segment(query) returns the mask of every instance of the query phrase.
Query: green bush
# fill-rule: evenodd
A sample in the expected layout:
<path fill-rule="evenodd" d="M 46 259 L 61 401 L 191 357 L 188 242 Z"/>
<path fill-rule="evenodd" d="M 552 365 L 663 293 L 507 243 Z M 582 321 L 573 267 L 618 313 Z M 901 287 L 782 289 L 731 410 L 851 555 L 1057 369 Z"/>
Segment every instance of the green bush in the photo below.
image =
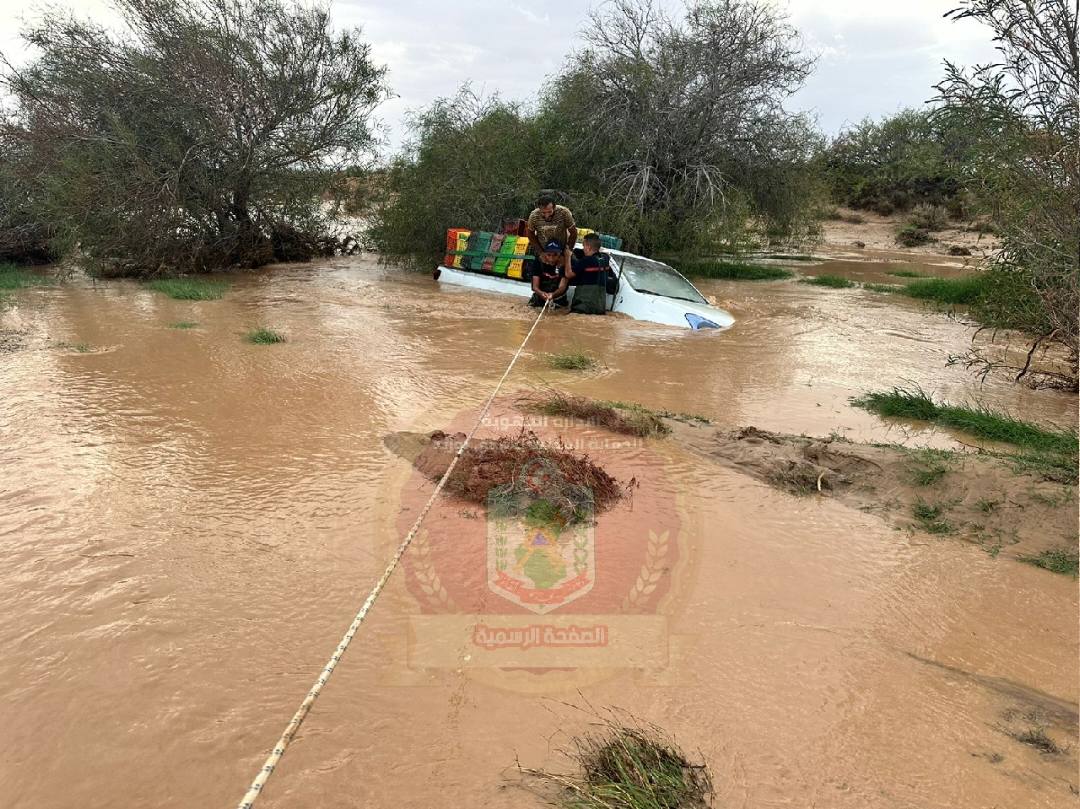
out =
<path fill-rule="evenodd" d="M 939 231 L 945 229 L 948 224 L 948 217 L 944 206 L 923 203 L 915 206 L 908 216 L 906 221 L 909 226 L 931 232 Z"/>
<path fill-rule="evenodd" d="M 895 238 L 896 242 L 902 246 L 911 247 L 922 245 L 933 241 L 932 237 L 928 231 L 912 224 L 905 224 L 898 232 Z"/>

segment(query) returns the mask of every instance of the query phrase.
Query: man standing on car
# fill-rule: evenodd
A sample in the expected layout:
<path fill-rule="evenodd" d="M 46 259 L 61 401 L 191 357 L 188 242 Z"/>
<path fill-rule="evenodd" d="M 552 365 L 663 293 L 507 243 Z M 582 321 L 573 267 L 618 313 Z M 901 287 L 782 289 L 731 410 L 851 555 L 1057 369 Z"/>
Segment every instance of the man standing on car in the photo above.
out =
<path fill-rule="evenodd" d="M 543 247 L 553 240 L 571 249 L 575 247 L 577 239 L 577 227 L 572 213 L 567 207 L 556 204 L 553 192 L 546 190 L 539 193 L 537 206 L 529 215 L 526 226 L 526 234 L 529 239 L 532 251 L 539 256 L 543 251 Z"/>
<path fill-rule="evenodd" d="M 533 294 L 529 302 L 529 306 L 540 307 L 550 300 L 552 308 L 566 307 L 568 303 L 566 292 L 569 282 L 575 277 L 570 265 L 570 250 L 555 240 L 551 240 L 544 246 L 539 258 L 535 260 L 532 270 L 531 282 Z"/>

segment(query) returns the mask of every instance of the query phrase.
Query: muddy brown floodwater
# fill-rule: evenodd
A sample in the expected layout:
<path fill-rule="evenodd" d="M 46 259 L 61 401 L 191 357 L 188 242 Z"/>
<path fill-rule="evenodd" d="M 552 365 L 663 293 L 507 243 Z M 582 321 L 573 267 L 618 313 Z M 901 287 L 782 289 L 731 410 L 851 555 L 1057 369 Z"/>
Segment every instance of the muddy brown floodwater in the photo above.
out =
<path fill-rule="evenodd" d="M 432 485 L 386 445 L 387 435 L 466 427 L 530 326 L 531 316 L 516 300 L 436 288 L 429 278 L 385 272 L 369 259 L 342 259 L 323 265 L 277 267 L 236 278 L 223 300 L 181 303 L 126 282 L 22 290 L 0 319 L 6 337 L 0 359 L 0 692 L 0 804 L 6 807 L 225 807 L 235 805 L 334 646 Z M 529 424 L 540 434 L 580 445 L 621 481 L 637 477 L 638 492 L 573 539 L 575 579 L 545 603 L 517 586 L 521 573 L 560 565 L 544 548 L 517 546 L 475 505 L 440 501 L 266 789 L 260 807 L 540 806 L 542 801 L 520 784 L 514 764 L 559 769 L 559 749 L 592 721 L 585 706 L 614 707 L 664 727 L 710 763 L 723 807 L 1061 807 L 1077 797 L 1077 582 L 988 553 L 969 543 L 902 531 L 833 499 L 795 498 L 663 439 L 634 440 L 552 420 Z M 958 445 L 949 433 L 883 421 L 848 404 L 848 396 L 910 380 L 951 400 L 973 397 L 1038 421 L 1075 425 L 1076 397 L 991 380 L 982 388 L 945 358 L 965 347 L 973 329 L 913 301 L 857 290 L 822 289 L 789 282 L 702 284 L 736 316 L 726 333 L 687 333 L 616 318 L 552 317 L 541 324 L 509 387 L 555 386 L 580 394 L 702 414 L 719 425 L 946 447 Z M 584 374 L 549 370 L 544 353 L 571 349 L 593 352 L 603 368 Z M 526 421 L 509 396 L 499 401 L 483 435 L 515 431 Z M 1066 752 L 1049 755 L 1015 739 L 1030 725 L 1043 727 Z M 285 345 L 251 346 L 241 335 L 260 324 L 286 332 Z"/>

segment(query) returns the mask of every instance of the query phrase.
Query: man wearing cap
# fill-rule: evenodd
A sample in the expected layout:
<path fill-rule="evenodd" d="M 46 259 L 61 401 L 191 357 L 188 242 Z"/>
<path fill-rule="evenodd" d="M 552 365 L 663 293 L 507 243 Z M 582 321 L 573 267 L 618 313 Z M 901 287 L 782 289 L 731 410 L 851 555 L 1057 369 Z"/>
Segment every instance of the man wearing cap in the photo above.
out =
<path fill-rule="evenodd" d="M 553 192 L 544 190 L 538 195 L 537 206 L 529 215 L 526 225 L 526 234 L 529 239 L 531 248 L 535 254 L 541 255 L 543 246 L 555 240 L 565 247 L 573 248 L 577 241 L 577 227 L 572 213 L 567 207 L 556 204 Z"/>
<path fill-rule="evenodd" d="M 529 302 L 530 306 L 539 307 L 550 301 L 553 308 L 567 307 L 566 290 L 570 281 L 575 277 L 570 264 L 570 250 L 556 240 L 551 240 L 545 244 L 534 264 L 531 275 L 531 281 L 533 294 Z"/>

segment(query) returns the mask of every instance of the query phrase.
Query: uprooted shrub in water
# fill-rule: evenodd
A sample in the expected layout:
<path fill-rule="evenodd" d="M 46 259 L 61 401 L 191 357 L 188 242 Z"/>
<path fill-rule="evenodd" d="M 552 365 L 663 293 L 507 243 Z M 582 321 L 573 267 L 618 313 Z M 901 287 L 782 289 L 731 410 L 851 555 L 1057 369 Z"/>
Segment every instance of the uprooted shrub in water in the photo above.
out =
<path fill-rule="evenodd" d="M 712 805 L 713 791 L 710 773 L 705 765 L 692 763 L 677 745 L 653 725 L 626 725 L 614 717 L 604 717 L 598 724 L 598 730 L 575 739 L 568 755 L 578 765 L 578 772 L 568 774 L 552 773 L 541 770 L 523 770 L 525 774 L 555 786 L 560 790 L 552 802 L 567 809 L 701 809 Z"/>
<path fill-rule="evenodd" d="M 532 432 L 523 432 L 517 435 L 471 441 L 445 485 L 447 489 L 465 499 L 478 503 L 487 503 L 493 490 L 511 485 L 520 480 L 524 471 L 540 463 L 545 470 L 536 483 L 535 496 L 557 501 L 566 488 L 589 492 L 593 509 L 599 512 L 611 507 L 627 496 L 637 484 L 635 480 L 623 485 L 588 457 L 561 443 L 544 443 Z M 414 462 L 420 472 L 434 480 L 440 479 L 466 437 L 461 433 L 451 435 L 437 430 L 430 437 L 429 443 Z"/>
<path fill-rule="evenodd" d="M 519 402 L 526 408 L 546 415 L 573 418 L 622 434 L 643 437 L 668 434 L 671 430 L 659 414 L 639 405 L 603 402 L 553 391 L 522 396 Z"/>

